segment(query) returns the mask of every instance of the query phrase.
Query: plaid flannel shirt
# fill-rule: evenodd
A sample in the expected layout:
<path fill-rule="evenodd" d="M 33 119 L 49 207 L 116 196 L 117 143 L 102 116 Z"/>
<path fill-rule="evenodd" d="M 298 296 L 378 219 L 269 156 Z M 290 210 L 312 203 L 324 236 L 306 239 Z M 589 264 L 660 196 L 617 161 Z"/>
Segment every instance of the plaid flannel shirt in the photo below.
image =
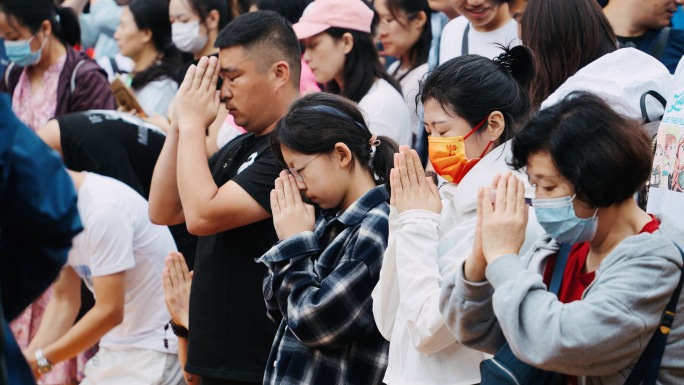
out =
<path fill-rule="evenodd" d="M 385 186 L 379 186 L 366 193 L 341 214 L 323 210 L 314 231 L 303 232 L 276 244 L 258 261 L 267 265 L 270 270 L 264 281 L 264 292 L 269 316 L 280 323 L 265 371 L 264 384 L 309 384 L 342 385 L 381 384 L 387 364 L 388 343 L 379 333 L 373 318 L 371 293 L 378 281 L 384 251 L 387 246 L 389 206 L 386 202 L 388 195 Z"/>

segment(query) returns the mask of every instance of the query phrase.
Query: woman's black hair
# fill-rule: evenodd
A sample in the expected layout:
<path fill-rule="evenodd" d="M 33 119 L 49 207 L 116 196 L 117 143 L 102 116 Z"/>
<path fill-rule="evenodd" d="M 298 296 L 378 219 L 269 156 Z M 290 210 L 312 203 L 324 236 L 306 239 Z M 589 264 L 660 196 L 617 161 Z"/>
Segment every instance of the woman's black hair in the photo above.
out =
<path fill-rule="evenodd" d="M 74 11 L 70 8 L 60 7 L 56 6 L 52 0 L 4 0 L 0 2 L 0 12 L 3 12 L 8 17 L 10 24 L 17 23 L 29 29 L 32 33 L 36 33 L 44 21 L 47 20 L 52 24 L 52 33 L 66 46 L 72 46 L 80 43 L 81 33 L 78 18 Z"/>
<path fill-rule="evenodd" d="M 370 34 L 358 31 L 333 27 L 324 31 L 336 40 L 340 40 L 346 32 L 352 35 L 354 42 L 353 48 L 346 56 L 343 70 L 344 86 L 343 90 L 334 79 L 325 85 L 325 90 L 332 93 L 342 95 L 353 101 L 358 103 L 369 91 L 377 79 L 383 79 L 390 83 L 394 88 L 400 91 L 400 87 L 394 78 L 390 76 L 380 62 L 378 52 Z"/>
<path fill-rule="evenodd" d="M 429 53 L 432 41 L 431 22 L 431 10 L 427 0 L 387 0 L 387 6 L 392 17 L 399 23 L 404 23 L 399 16 L 401 10 L 409 21 L 415 19 L 421 11 L 426 15 L 426 21 L 419 38 L 411 48 L 408 53 L 410 68 L 407 72 L 396 80 L 400 81 L 410 72 L 414 69 L 428 62 Z M 404 63 L 401 63 L 396 69 L 394 75 L 398 72 Z"/>
<path fill-rule="evenodd" d="M 189 3 L 194 10 L 200 17 L 200 23 L 204 23 L 210 12 L 216 10 L 219 14 L 219 18 L 218 29 L 219 31 L 233 19 L 232 15 L 229 11 L 229 5 L 227 0 L 189 0 Z"/>
<path fill-rule="evenodd" d="M 272 150 L 278 162 L 285 167 L 286 163 L 282 157 L 281 145 L 301 154 L 315 154 L 330 153 L 334 150 L 336 142 L 346 144 L 359 164 L 377 177 L 376 184 L 385 183 L 389 190 L 389 173 L 393 165 L 393 156 L 398 150 L 398 145 L 390 138 L 383 136 L 376 137 L 380 143 L 375 148 L 370 145 L 372 135 L 361 113 L 354 103 L 340 96 L 328 93 L 315 93 L 303 97 L 294 103 L 290 108 L 286 116 L 280 120 L 270 139 Z"/>
<path fill-rule="evenodd" d="M 494 111 L 501 111 L 505 120 L 505 130 L 495 145 L 498 145 L 508 140 L 516 126 L 529 115 L 531 107 L 530 99 L 527 93 L 528 85 L 534 73 L 532 52 L 524 46 L 509 48 L 501 46 L 503 53 L 493 60 L 477 55 L 465 55 L 454 58 L 444 63 L 428 74 L 421 84 L 417 102 L 423 104 L 430 100 L 436 100 L 447 114 L 454 114 L 466 120 L 473 128 Z M 488 125 L 484 124 L 478 131 L 485 130 Z"/>
<path fill-rule="evenodd" d="M 571 183 L 579 199 L 595 207 L 607 207 L 631 198 L 651 176 L 653 154 L 648 136 L 642 128 L 641 123 L 622 116 L 616 112 L 601 98 L 587 92 L 573 92 L 557 104 L 536 113 L 515 136 L 512 142 L 512 156 L 511 165 L 518 170 L 526 167 L 530 156 L 535 154 L 548 153 L 561 176 Z"/>
<path fill-rule="evenodd" d="M 286 18 L 291 24 L 297 23 L 301 17 L 305 8 L 314 0 L 254 0 L 253 3 L 257 8 L 259 10 L 270 10 L 275 12 Z"/>
<path fill-rule="evenodd" d="M 169 11 L 169 2 L 166 0 L 132 0 L 128 6 L 138 29 L 141 30 L 149 29 L 152 34 L 152 41 L 155 48 L 160 54 L 159 60 L 154 64 L 134 76 L 132 80 L 131 87 L 136 90 L 139 90 L 151 82 L 165 78 L 174 79 L 180 67 L 180 54 L 172 42 L 171 24 L 168 17 Z"/>

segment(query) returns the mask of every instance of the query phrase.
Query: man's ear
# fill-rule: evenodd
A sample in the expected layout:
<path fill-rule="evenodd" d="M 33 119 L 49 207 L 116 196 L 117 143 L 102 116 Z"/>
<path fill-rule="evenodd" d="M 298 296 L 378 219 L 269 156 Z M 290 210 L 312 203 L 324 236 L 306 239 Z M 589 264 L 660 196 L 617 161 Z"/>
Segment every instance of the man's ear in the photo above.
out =
<path fill-rule="evenodd" d="M 285 61 L 276 61 L 271 67 L 271 72 L 272 76 L 275 81 L 276 85 L 279 87 L 289 82 L 291 76 L 289 64 Z"/>
<path fill-rule="evenodd" d="M 500 111 L 494 111 L 487 117 L 487 124 L 488 124 L 485 136 L 489 141 L 496 143 L 500 137 L 504 134 L 506 128 L 506 124 L 505 119 L 503 115 Z"/>
<path fill-rule="evenodd" d="M 338 163 L 341 168 L 347 168 L 353 161 L 353 155 L 350 149 L 346 144 L 341 142 L 337 142 L 334 147 L 334 151 L 333 153 L 334 159 L 340 163 Z"/>

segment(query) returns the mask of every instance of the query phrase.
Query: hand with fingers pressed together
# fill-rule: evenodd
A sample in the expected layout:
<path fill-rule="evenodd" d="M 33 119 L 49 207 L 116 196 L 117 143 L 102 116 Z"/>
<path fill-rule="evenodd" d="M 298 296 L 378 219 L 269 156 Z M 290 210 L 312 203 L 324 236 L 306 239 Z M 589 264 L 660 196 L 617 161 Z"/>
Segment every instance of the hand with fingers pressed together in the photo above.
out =
<path fill-rule="evenodd" d="M 203 133 L 209 127 L 216 118 L 220 104 L 220 92 L 215 90 L 219 75 L 219 65 L 217 57 L 202 57 L 196 66 L 191 66 L 188 70 L 175 98 L 174 105 L 174 121 L 178 121 L 178 128 L 181 130 L 201 130 Z"/>
<path fill-rule="evenodd" d="M 390 176 L 390 184 L 391 190 L 390 201 L 390 205 L 396 207 L 400 213 L 404 212 L 408 210 L 417 209 L 427 210 L 438 214 L 441 213 L 442 205 L 438 189 L 432 178 L 426 176 L 418 155 L 415 150 L 410 150 L 408 146 L 400 146 L 400 151 L 394 155 L 394 167 L 391 171 Z"/>
<path fill-rule="evenodd" d="M 163 284 L 165 296 L 165 303 L 174 322 L 178 325 L 189 328 L 189 308 L 191 284 L 193 273 L 188 271 L 188 268 L 183 256 L 180 252 L 171 252 L 166 259 L 166 266 L 163 271 Z"/>
<path fill-rule="evenodd" d="M 525 240 L 525 234 L 528 218 L 528 208 L 524 196 L 525 190 L 523 181 L 508 171 L 504 176 L 497 175 L 491 185 L 496 188 L 496 198 L 492 205 L 492 188 L 481 188 L 479 195 L 479 203 L 481 210 L 480 223 L 477 225 L 481 227 L 481 243 L 482 253 L 488 264 L 500 257 L 509 254 L 518 254 Z"/>
<path fill-rule="evenodd" d="M 486 280 L 485 273 L 487 265 L 487 261 L 484 256 L 482 249 L 482 235 L 483 209 L 484 204 L 491 204 L 491 200 L 484 199 L 485 197 L 485 189 L 481 187 L 478 191 L 478 198 L 476 226 L 474 236 L 472 250 L 470 256 L 465 260 L 464 267 L 464 278 L 471 282 L 480 282 Z"/>
<path fill-rule="evenodd" d="M 270 198 L 274 225 L 278 239 L 283 240 L 302 232 L 314 230 L 315 222 L 315 210 L 313 206 L 302 201 L 301 194 L 293 175 L 286 171 L 282 171 L 280 175 L 275 182 L 275 189 L 271 191 Z"/>

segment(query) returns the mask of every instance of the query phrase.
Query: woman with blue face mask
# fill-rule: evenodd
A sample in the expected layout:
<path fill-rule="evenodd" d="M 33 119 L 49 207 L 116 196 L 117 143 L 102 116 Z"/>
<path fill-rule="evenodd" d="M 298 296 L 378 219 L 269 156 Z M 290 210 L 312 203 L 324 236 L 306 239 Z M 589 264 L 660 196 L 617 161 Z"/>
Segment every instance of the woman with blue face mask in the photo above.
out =
<path fill-rule="evenodd" d="M 537 219 L 546 232 L 526 255 L 519 257 L 528 212 L 522 182 L 511 175 L 496 178 L 491 186 L 497 190 L 493 199 L 489 187 L 479 190 L 478 229 L 473 253 L 461 266 L 455 278 L 442 285 L 441 310 L 456 338 L 467 346 L 493 354 L 506 342 L 521 361 L 542 369 L 562 373 L 570 384 L 623 384 L 656 331 L 670 330 L 657 377 L 657 384 L 679 384 L 684 376 L 684 317 L 677 315 L 668 330 L 659 326 L 665 309 L 673 294 L 681 292 L 680 278 L 683 261 L 679 247 L 684 248 L 684 233 L 663 216 L 655 216 L 640 210 L 633 196 L 650 177 L 652 155 L 649 138 L 637 122 L 619 115 L 598 96 L 582 92 L 571 94 L 557 104 L 536 114 L 512 140 L 512 166 L 518 170 L 525 169 L 531 183 L 536 186 L 536 198 L 531 200 Z M 562 277 L 557 295 L 548 291 L 553 277 Z M 684 296 L 680 296 L 676 305 L 682 310 Z M 650 360 L 659 353 L 646 353 Z"/>
<path fill-rule="evenodd" d="M 75 14 L 69 9 L 54 6 L 52 0 L 5 0 L 0 5 L 0 34 L 4 39 L 4 46 L 10 63 L 0 83 L 0 92 L 6 92 L 12 95 L 12 106 L 14 111 L 22 121 L 34 130 L 38 129 L 50 119 L 67 113 L 95 109 L 114 109 L 116 105 L 104 72 L 100 67 L 83 53 L 75 51 L 72 47 L 80 41 L 80 30 Z"/>

